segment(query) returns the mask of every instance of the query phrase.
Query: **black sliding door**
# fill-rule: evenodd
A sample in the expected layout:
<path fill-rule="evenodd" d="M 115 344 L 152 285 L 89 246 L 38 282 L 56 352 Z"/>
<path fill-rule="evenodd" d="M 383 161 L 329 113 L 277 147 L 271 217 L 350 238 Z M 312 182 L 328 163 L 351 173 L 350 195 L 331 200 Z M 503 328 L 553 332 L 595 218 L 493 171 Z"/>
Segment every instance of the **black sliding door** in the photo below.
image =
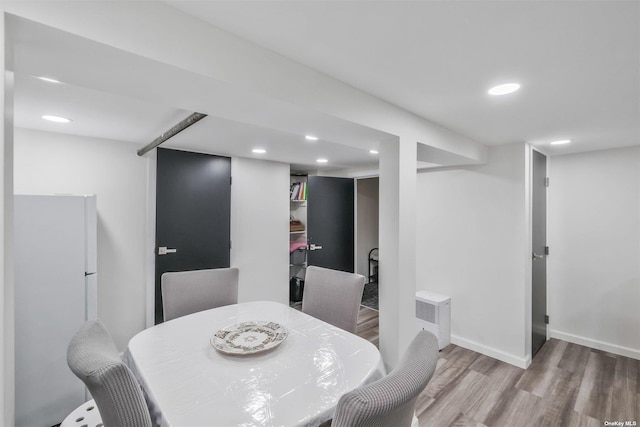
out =
<path fill-rule="evenodd" d="M 547 337 L 547 325 L 546 316 L 547 312 L 546 269 L 546 189 L 547 165 L 546 156 L 534 149 L 532 167 L 532 358 L 537 353 L 546 341 Z"/>
<path fill-rule="evenodd" d="M 165 272 L 230 267 L 230 211 L 231 189 L 231 158 L 167 149 L 157 149 L 156 217 L 155 324 L 163 322 L 161 287 L 160 277 Z"/>
<path fill-rule="evenodd" d="M 354 179 L 313 176 L 308 176 L 307 229 L 309 247 L 308 254 L 308 265 L 312 265 L 350 272 L 354 272 Z"/>

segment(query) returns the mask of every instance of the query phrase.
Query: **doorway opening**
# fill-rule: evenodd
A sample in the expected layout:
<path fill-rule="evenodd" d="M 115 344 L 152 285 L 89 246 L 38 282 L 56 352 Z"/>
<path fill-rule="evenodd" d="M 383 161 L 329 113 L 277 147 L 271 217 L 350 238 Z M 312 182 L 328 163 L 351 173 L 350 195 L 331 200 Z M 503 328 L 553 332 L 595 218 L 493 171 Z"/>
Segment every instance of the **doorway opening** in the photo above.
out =
<path fill-rule="evenodd" d="M 379 177 L 356 179 L 356 273 L 361 274 L 366 278 L 362 301 L 362 305 L 373 309 L 378 310 L 378 277 L 379 267 L 378 263 L 379 223 Z"/>

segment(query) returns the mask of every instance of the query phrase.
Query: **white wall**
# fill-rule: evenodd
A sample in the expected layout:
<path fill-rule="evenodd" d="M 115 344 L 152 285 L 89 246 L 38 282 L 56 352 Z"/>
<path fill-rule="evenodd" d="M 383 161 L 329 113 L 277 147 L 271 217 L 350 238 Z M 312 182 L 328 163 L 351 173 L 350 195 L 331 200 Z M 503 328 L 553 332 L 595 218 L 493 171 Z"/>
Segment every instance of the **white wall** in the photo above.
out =
<path fill-rule="evenodd" d="M 120 349 L 124 348 L 131 337 L 145 327 L 145 260 L 143 256 L 146 231 L 146 201 L 148 160 L 137 156 L 135 144 L 22 129 L 15 129 L 15 194 L 51 194 L 55 193 L 96 194 L 98 209 L 98 315 L 110 332 Z"/>
<path fill-rule="evenodd" d="M 232 158 L 231 234 L 232 240 L 231 265 L 239 268 L 239 302 L 262 300 L 268 300 L 288 304 L 289 298 L 288 268 L 289 264 L 289 164 L 240 158 Z"/>
<path fill-rule="evenodd" d="M 528 229 L 526 207 L 526 153 L 528 149 L 523 143 L 490 148 L 488 163 L 480 166 L 427 170 L 419 173 L 416 195 L 417 203 L 417 290 L 428 290 L 451 297 L 451 322 L 452 342 L 521 367 L 526 365 L 526 341 L 525 326 L 527 237 Z"/>
<path fill-rule="evenodd" d="M 548 260 L 548 301 L 551 336 L 640 359 L 640 256 L 640 147 L 635 147 L 552 157 L 550 164 L 548 238 L 550 249 Z"/>
<path fill-rule="evenodd" d="M 357 230 L 357 249 L 356 272 L 365 276 L 368 281 L 369 269 L 368 254 L 371 249 L 378 247 L 378 233 L 379 227 L 378 214 L 379 182 L 378 178 L 357 179 L 357 218 L 356 222 Z"/>

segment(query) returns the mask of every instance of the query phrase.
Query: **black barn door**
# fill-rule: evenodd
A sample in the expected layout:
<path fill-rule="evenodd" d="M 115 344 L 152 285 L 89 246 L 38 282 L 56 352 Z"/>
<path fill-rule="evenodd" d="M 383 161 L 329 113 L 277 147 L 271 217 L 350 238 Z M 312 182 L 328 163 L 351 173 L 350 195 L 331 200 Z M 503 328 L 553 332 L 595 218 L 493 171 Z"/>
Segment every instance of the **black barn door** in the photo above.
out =
<path fill-rule="evenodd" d="M 308 176 L 307 231 L 309 247 L 308 254 L 308 264 L 343 271 L 354 272 L 354 179 L 313 176 Z"/>
<path fill-rule="evenodd" d="M 161 287 L 160 277 L 165 272 L 230 267 L 230 212 L 231 190 L 231 158 L 167 149 L 157 149 L 156 217 L 155 323 L 161 323 L 163 319 Z"/>

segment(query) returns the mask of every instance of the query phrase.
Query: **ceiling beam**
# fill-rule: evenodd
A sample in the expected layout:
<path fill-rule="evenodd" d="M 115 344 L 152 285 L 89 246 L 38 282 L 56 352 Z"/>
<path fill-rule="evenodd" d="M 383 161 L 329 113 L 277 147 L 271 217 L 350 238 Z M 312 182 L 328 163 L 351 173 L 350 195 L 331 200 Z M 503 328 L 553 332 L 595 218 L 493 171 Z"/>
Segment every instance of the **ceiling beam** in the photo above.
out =
<path fill-rule="evenodd" d="M 138 156 L 142 156 L 148 152 L 155 148 L 164 142 L 197 122 L 207 116 L 206 114 L 196 112 L 192 114 L 172 127 L 150 143 L 145 146 L 137 151 Z"/>

